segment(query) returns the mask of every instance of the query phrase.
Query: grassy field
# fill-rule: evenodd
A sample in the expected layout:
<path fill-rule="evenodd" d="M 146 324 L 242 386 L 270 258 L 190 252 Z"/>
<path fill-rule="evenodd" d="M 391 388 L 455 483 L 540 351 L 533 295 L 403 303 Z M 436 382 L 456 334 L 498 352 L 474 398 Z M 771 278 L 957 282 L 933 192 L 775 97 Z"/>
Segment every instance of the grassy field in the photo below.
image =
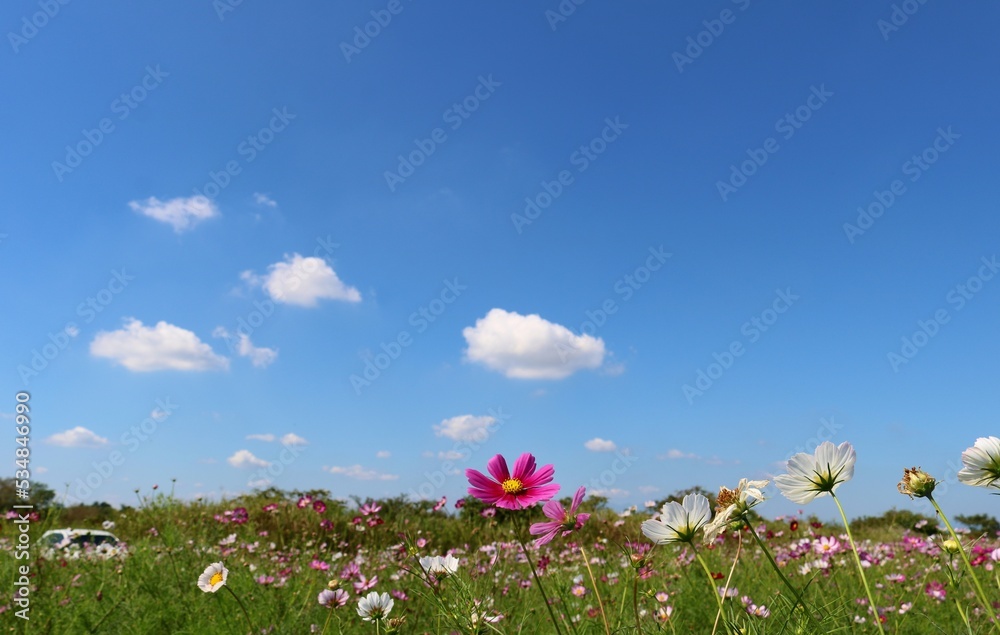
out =
<path fill-rule="evenodd" d="M 140 498 L 135 507 L 91 510 L 89 519 L 71 510 L 55 510 L 32 524 L 33 549 L 30 561 L 13 558 L 18 529 L 11 518 L 1 523 L 2 575 L 8 590 L 0 604 L 8 632 L 67 634 L 336 633 L 635 633 L 712 633 L 718 607 L 710 583 L 689 545 L 652 546 L 639 529 L 652 510 L 621 514 L 601 507 L 599 498 L 583 503 L 592 518 L 578 531 L 535 549 L 527 533 L 528 523 L 544 520 L 538 508 L 517 512 L 487 508 L 470 498 L 460 510 L 451 502 L 435 511 L 433 503 L 401 499 L 353 504 L 329 500 L 323 492 L 287 494 L 272 491 L 223 502 L 181 502 L 159 492 Z M 755 528 L 793 587 L 801 589 L 808 609 L 794 608 L 790 593 L 747 530 L 725 532 L 710 546 L 697 545 L 717 588 L 727 588 L 718 633 L 877 633 L 843 528 L 806 519 L 756 521 Z M 943 551 L 933 522 L 905 528 L 915 517 L 904 514 L 902 523 L 877 522 L 857 523 L 855 535 L 885 632 L 898 634 L 991 632 L 957 556 Z M 104 524 L 128 545 L 120 553 L 73 549 L 45 549 L 37 542 L 44 529 L 70 526 L 99 528 Z M 973 567 L 990 598 L 999 601 L 995 537 L 964 536 Z M 387 620 L 364 621 L 358 613 L 359 599 L 375 590 L 394 599 Z M 11 598 L 20 565 L 30 565 L 30 622 L 17 618 Z M 427 575 L 418 558 L 447 554 L 458 558 L 457 572 L 437 579 Z M 211 593 L 198 588 L 199 575 L 217 561 L 229 570 L 225 585 Z M 326 589 L 342 589 L 334 595 L 344 606 L 322 607 L 317 598 Z M 534 576 L 518 537 L 525 539 Z M 551 615 L 543 600 L 542 590 L 550 600 Z"/>

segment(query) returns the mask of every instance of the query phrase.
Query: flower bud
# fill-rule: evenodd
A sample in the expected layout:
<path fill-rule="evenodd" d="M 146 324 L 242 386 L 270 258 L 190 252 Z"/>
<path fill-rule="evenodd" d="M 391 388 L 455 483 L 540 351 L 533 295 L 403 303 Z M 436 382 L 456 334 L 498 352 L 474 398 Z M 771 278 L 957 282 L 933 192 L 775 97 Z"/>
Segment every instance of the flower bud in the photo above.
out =
<path fill-rule="evenodd" d="M 948 539 L 942 542 L 942 550 L 952 555 L 960 553 L 961 547 L 957 540 L 952 539 Z"/>
<path fill-rule="evenodd" d="M 932 476 L 925 472 L 918 467 L 905 468 L 903 478 L 897 486 L 899 492 L 910 497 L 930 497 L 937 483 Z"/>

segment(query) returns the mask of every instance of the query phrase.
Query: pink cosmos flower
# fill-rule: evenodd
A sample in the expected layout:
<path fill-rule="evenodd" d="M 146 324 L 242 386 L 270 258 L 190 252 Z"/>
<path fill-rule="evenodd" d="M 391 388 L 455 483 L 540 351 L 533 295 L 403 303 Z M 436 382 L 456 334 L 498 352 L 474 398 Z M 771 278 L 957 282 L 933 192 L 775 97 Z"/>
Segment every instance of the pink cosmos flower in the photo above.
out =
<path fill-rule="evenodd" d="M 553 500 L 548 501 L 543 508 L 543 512 L 551 521 L 532 524 L 529 531 L 532 535 L 541 536 L 535 540 L 535 545 L 539 547 L 549 542 L 561 531 L 564 537 L 573 531 L 581 528 L 591 515 L 587 513 L 575 514 L 585 495 L 585 487 L 581 486 L 577 491 L 568 512 L 563 507 L 560 502 Z"/>
<path fill-rule="evenodd" d="M 314 511 L 321 514 L 326 511 L 326 506 L 324 502 L 320 500 L 316 500 L 312 504 Z"/>
<path fill-rule="evenodd" d="M 433 511 L 438 511 L 445 506 L 447 502 L 447 496 L 442 496 L 440 500 L 433 506 Z"/>
<path fill-rule="evenodd" d="M 364 575 L 360 575 L 358 581 L 353 582 L 353 587 L 358 594 L 362 594 L 376 585 L 378 581 L 377 575 L 372 577 L 371 579 L 367 579 Z"/>
<path fill-rule="evenodd" d="M 322 590 L 318 596 L 318 601 L 320 605 L 330 609 L 345 606 L 351 597 L 343 590 L 338 588 L 334 590 Z"/>
<path fill-rule="evenodd" d="M 524 453 L 516 461 L 512 475 L 504 458 L 500 453 L 489 461 L 487 467 L 494 480 L 471 468 L 466 470 L 466 476 L 472 486 L 467 490 L 469 494 L 498 507 L 513 510 L 523 509 L 542 501 L 550 500 L 559 490 L 560 486 L 551 482 L 554 475 L 553 465 L 545 465 L 536 471 L 535 458 L 529 453 Z"/>
<path fill-rule="evenodd" d="M 365 516 L 378 513 L 382 508 L 378 503 L 366 503 L 361 506 L 359 511 Z"/>

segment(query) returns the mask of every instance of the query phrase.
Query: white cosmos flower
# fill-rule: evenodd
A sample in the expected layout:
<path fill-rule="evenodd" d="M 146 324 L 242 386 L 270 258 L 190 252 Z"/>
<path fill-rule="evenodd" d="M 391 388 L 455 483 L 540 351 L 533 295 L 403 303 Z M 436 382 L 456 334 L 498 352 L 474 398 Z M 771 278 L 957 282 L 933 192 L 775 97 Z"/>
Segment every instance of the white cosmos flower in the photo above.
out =
<path fill-rule="evenodd" d="M 708 522 L 711 516 L 711 512 L 709 500 L 701 494 L 689 494 L 684 497 L 681 504 L 674 501 L 667 502 L 662 506 L 659 518 L 644 521 L 641 526 L 642 533 L 656 544 L 664 544 L 674 542 L 682 542 L 691 543 L 697 531 Z"/>
<path fill-rule="evenodd" d="M 420 564 L 425 571 L 436 576 L 442 577 L 456 573 L 460 562 L 452 555 L 443 556 L 423 557 L 419 560 Z"/>
<path fill-rule="evenodd" d="M 833 493 L 840 484 L 848 481 L 853 477 L 856 454 L 852 445 L 848 442 L 844 442 L 837 446 L 827 440 L 816 448 L 814 454 L 798 453 L 788 460 L 786 468 L 789 473 L 775 477 L 775 483 L 783 495 L 794 502 L 802 504 L 808 503 L 818 496 L 829 493 Z"/>
<path fill-rule="evenodd" d="M 198 579 L 198 586 L 204 592 L 209 592 L 213 593 L 225 585 L 228 575 L 228 570 L 221 561 L 208 566 Z"/>
<path fill-rule="evenodd" d="M 734 520 L 743 515 L 753 507 L 764 500 L 762 489 L 768 485 L 769 480 L 750 480 L 742 478 L 735 491 L 721 486 L 717 500 L 718 502 L 714 519 L 705 526 L 704 543 L 712 543 L 718 535 L 726 530 L 727 525 Z"/>
<path fill-rule="evenodd" d="M 974 446 L 963 452 L 962 459 L 964 466 L 957 474 L 958 479 L 965 484 L 984 487 L 1000 487 L 1000 438 L 994 436 L 978 438 Z"/>
<path fill-rule="evenodd" d="M 360 599 L 357 611 L 364 621 L 370 621 L 384 619 L 389 613 L 393 607 L 394 601 L 387 593 L 378 594 L 380 593 L 373 591 L 366 596 Z"/>

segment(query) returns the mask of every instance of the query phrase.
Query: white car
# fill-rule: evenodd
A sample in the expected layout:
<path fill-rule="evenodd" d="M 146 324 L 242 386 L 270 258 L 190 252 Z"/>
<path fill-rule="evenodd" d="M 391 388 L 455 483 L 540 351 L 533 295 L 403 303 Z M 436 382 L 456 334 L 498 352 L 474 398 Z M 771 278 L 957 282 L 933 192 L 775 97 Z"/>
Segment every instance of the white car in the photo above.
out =
<path fill-rule="evenodd" d="M 115 536 L 108 531 L 92 529 L 77 529 L 67 528 L 46 531 L 41 538 L 43 557 L 50 558 L 60 555 L 74 559 L 82 557 L 86 559 L 105 559 L 125 555 L 125 545 Z"/>

